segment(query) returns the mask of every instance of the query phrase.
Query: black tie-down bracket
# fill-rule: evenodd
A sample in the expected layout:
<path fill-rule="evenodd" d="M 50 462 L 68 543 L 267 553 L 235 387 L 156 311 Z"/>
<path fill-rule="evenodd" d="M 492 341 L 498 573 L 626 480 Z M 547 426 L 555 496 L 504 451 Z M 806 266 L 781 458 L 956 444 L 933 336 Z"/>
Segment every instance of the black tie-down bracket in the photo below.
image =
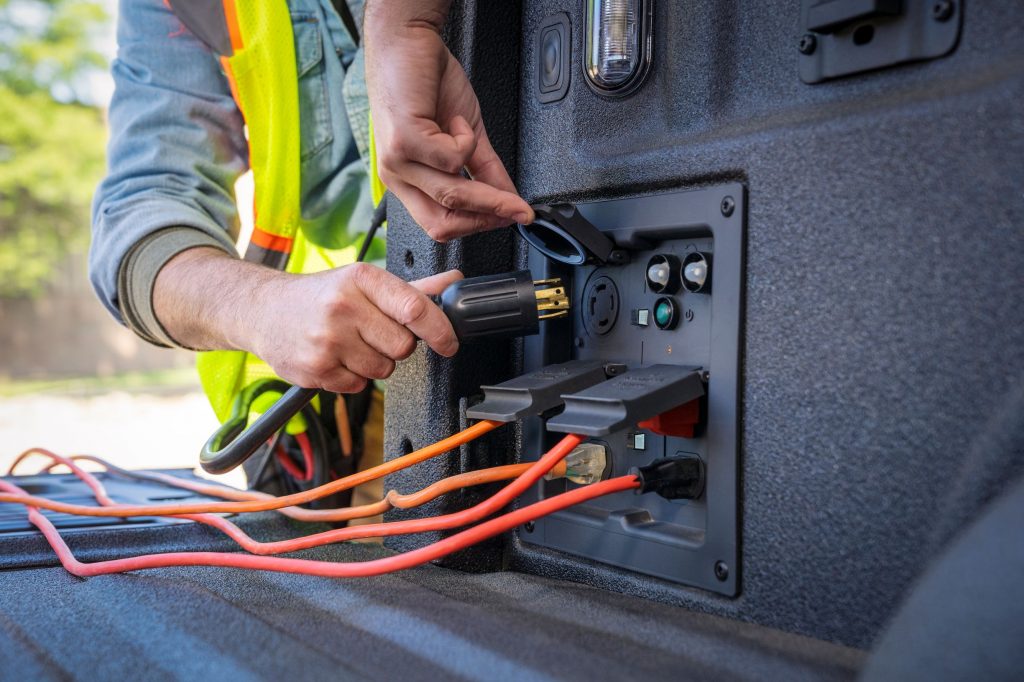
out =
<path fill-rule="evenodd" d="M 963 0 L 803 0 L 801 15 L 801 37 L 798 44 L 799 56 L 799 76 L 804 83 L 813 84 L 851 74 L 888 67 L 907 62 L 941 57 L 953 51 L 958 43 L 963 21 Z"/>

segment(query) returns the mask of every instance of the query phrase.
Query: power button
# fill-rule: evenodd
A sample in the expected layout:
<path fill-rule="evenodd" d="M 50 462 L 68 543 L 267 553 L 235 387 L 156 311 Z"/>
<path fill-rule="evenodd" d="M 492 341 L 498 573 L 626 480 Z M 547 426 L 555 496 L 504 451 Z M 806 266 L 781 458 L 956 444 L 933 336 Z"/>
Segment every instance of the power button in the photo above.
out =
<path fill-rule="evenodd" d="M 562 100 L 567 92 L 570 78 L 571 32 L 568 14 L 560 13 L 548 17 L 543 21 L 538 32 L 536 54 L 538 98 L 542 104 Z"/>

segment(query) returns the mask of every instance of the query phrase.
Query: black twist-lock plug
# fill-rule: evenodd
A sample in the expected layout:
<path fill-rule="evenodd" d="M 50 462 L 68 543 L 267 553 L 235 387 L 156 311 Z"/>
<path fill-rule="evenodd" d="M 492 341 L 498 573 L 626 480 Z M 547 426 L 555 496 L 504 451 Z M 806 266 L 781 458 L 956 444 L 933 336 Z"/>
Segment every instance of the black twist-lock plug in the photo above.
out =
<path fill-rule="evenodd" d="M 439 305 L 451 322 L 458 339 L 465 340 L 480 337 L 494 338 L 527 336 L 539 333 L 539 321 L 569 316 L 570 303 L 566 290 L 559 278 L 533 281 L 528 269 L 515 272 L 469 278 L 452 283 L 438 298 Z"/>

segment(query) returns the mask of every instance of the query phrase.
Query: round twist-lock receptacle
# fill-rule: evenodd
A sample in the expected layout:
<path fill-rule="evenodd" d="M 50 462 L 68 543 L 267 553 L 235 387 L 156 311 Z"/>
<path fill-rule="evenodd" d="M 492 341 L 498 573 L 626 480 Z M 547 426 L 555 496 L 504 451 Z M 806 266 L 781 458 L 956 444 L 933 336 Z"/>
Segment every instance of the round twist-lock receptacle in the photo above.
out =
<path fill-rule="evenodd" d="M 592 335 L 604 335 L 611 331 L 614 326 L 618 316 L 621 303 L 616 285 L 612 279 L 606 276 L 600 276 L 591 280 L 585 289 L 582 301 L 582 317 L 585 329 Z"/>

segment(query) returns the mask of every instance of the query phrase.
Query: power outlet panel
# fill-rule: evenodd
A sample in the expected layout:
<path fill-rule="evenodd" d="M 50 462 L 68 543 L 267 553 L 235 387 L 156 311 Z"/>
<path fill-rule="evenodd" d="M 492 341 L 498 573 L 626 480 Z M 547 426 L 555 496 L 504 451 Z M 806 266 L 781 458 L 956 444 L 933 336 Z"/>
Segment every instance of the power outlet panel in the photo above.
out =
<path fill-rule="evenodd" d="M 660 364 L 699 367 L 706 382 L 702 422 L 692 438 L 662 436 L 644 429 L 628 428 L 594 440 L 607 446 L 609 454 L 607 476 L 619 476 L 659 458 L 684 454 L 700 456 L 706 468 L 705 492 L 696 500 L 667 500 L 652 494 L 619 493 L 546 517 L 519 531 L 523 541 L 730 596 L 739 593 L 738 512 L 737 496 L 740 356 L 739 344 L 742 314 L 745 189 L 741 183 L 645 197 L 577 204 L 580 213 L 631 255 L 628 264 L 568 266 L 531 252 L 529 266 L 536 277 L 560 277 L 569 284 L 573 305 L 572 317 L 543 324 L 540 335 L 525 340 L 525 371 L 575 359 L 622 363 L 630 369 Z M 680 276 L 685 263 L 696 263 L 689 289 L 680 281 L 671 282 L 667 291 L 654 291 L 647 276 L 650 261 L 672 263 L 672 277 Z M 524 421 L 524 453 L 543 453 L 563 435 L 547 432 L 545 419 L 533 418 Z M 564 480 L 541 482 L 524 503 L 557 494 L 575 485 Z M 700 262 L 707 268 L 705 285 L 698 288 Z"/>

